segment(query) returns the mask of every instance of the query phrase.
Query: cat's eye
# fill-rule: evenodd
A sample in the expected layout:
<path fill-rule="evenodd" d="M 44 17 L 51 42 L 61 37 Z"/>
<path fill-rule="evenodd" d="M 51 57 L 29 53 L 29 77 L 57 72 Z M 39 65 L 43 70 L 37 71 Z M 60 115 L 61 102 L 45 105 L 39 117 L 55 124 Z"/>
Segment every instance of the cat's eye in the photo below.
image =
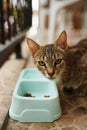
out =
<path fill-rule="evenodd" d="M 61 63 L 62 59 L 58 59 L 55 61 L 55 65 L 57 65 Z"/>
<path fill-rule="evenodd" d="M 38 61 L 38 64 L 41 66 L 45 66 L 45 65 L 44 61 Z"/>

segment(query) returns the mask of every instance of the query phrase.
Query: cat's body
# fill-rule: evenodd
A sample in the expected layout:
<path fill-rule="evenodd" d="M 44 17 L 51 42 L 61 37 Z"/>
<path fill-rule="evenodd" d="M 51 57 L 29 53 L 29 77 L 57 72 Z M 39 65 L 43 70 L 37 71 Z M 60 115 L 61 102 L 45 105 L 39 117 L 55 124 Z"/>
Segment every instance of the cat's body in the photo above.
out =
<path fill-rule="evenodd" d="M 63 86 L 63 87 L 76 89 L 76 93 L 80 96 L 85 96 L 87 92 L 87 39 L 80 41 L 79 43 L 72 47 L 68 47 L 67 44 L 67 37 L 66 32 L 62 32 L 61 34 L 55 43 L 50 45 L 43 46 L 43 47 L 38 45 L 37 43 L 30 39 L 28 39 L 28 45 L 29 47 L 34 60 L 34 62 L 39 70 L 47 77 L 51 79 L 52 79 L 56 78 L 58 82 L 59 85 Z"/>
<path fill-rule="evenodd" d="M 65 58 L 66 66 L 65 64 L 65 69 L 64 69 L 62 74 L 61 77 L 62 84 L 67 87 L 77 88 L 87 82 L 87 39 L 86 39 L 84 40 L 83 40 L 74 46 L 70 48 L 67 49 Z"/>

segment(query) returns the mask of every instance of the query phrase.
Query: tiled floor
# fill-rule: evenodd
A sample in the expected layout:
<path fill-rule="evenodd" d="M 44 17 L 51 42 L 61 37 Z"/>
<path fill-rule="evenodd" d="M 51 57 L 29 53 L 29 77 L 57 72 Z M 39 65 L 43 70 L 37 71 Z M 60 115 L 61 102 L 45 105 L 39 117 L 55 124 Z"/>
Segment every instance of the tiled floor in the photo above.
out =
<path fill-rule="evenodd" d="M 62 109 L 63 112 L 61 117 L 60 119 L 55 121 L 51 123 L 21 123 L 17 121 L 15 121 L 9 118 L 9 119 L 8 123 L 7 128 L 6 130 L 20 130 L 18 129 L 25 130 L 87 130 L 87 98 L 79 98 L 71 96 L 70 97 L 66 97 L 62 95 L 61 94 L 60 98 Z"/>
<path fill-rule="evenodd" d="M 60 90 L 60 99 L 62 110 L 62 114 L 61 118 L 51 123 L 21 123 L 17 121 L 13 120 L 9 118 L 8 123 L 6 129 L 7 130 L 21 130 L 19 129 L 24 130 L 87 130 L 87 97 L 83 98 L 79 97 L 75 97 L 74 95 L 64 95 Z M 47 42 L 47 36 L 45 32 L 45 35 L 41 34 L 38 30 L 38 34 L 35 36 L 31 36 L 32 38 L 41 44 L 42 42 L 42 44 L 46 44 Z M 77 41 L 80 39 L 81 39 L 81 37 L 77 37 L 75 38 L 74 36 L 70 36 L 68 40 L 69 40 L 71 45 L 72 45 Z M 35 67 L 32 61 L 32 59 L 29 53 L 29 59 L 27 64 L 26 67 L 27 68 Z M 71 41 L 72 39 L 72 43 Z"/>

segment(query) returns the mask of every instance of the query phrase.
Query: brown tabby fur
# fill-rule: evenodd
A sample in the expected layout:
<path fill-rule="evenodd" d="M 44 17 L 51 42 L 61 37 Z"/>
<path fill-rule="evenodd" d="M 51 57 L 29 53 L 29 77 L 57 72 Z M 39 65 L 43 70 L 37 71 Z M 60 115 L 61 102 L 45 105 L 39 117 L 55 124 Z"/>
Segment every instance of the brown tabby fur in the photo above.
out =
<path fill-rule="evenodd" d="M 47 77 L 51 79 L 52 79 L 56 78 L 59 85 L 60 85 L 66 88 L 73 88 L 75 93 L 80 96 L 85 96 L 87 93 L 87 39 L 85 39 L 81 41 L 74 46 L 72 47 L 68 47 L 67 42 L 67 35 L 65 31 L 63 31 L 58 38 L 54 44 L 47 45 L 45 46 L 41 46 L 36 43 L 36 42 L 31 39 L 27 39 L 27 42 L 31 53 L 33 57 L 34 62 L 38 69 Z"/>

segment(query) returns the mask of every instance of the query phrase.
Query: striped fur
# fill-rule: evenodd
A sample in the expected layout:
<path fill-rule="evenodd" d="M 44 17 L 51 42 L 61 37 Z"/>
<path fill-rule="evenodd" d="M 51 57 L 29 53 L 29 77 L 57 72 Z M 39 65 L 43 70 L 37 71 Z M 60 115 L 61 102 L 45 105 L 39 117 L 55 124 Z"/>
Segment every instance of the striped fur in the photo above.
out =
<path fill-rule="evenodd" d="M 33 43 L 32 43 L 31 39 L 28 39 L 28 45 L 30 49 L 32 55 L 33 57 L 34 62 L 38 69 L 47 77 L 51 79 L 57 78 L 58 84 L 63 86 L 64 87 L 68 88 L 72 88 L 74 89 L 76 94 L 80 96 L 85 96 L 87 93 L 87 39 L 85 39 L 76 44 L 75 46 L 71 47 L 67 47 L 67 36 L 65 32 L 62 32 L 57 41 L 53 44 L 48 45 L 44 46 L 39 46 L 34 40 Z M 34 44 L 37 49 L 36 49 L 33 54 L 32 49 L 33 51 L 34 46 Z M 33 48 L 30 48 L 30 43 L 33 44 Z M 36 47 L 37 44 L 38 47 Z"/>

